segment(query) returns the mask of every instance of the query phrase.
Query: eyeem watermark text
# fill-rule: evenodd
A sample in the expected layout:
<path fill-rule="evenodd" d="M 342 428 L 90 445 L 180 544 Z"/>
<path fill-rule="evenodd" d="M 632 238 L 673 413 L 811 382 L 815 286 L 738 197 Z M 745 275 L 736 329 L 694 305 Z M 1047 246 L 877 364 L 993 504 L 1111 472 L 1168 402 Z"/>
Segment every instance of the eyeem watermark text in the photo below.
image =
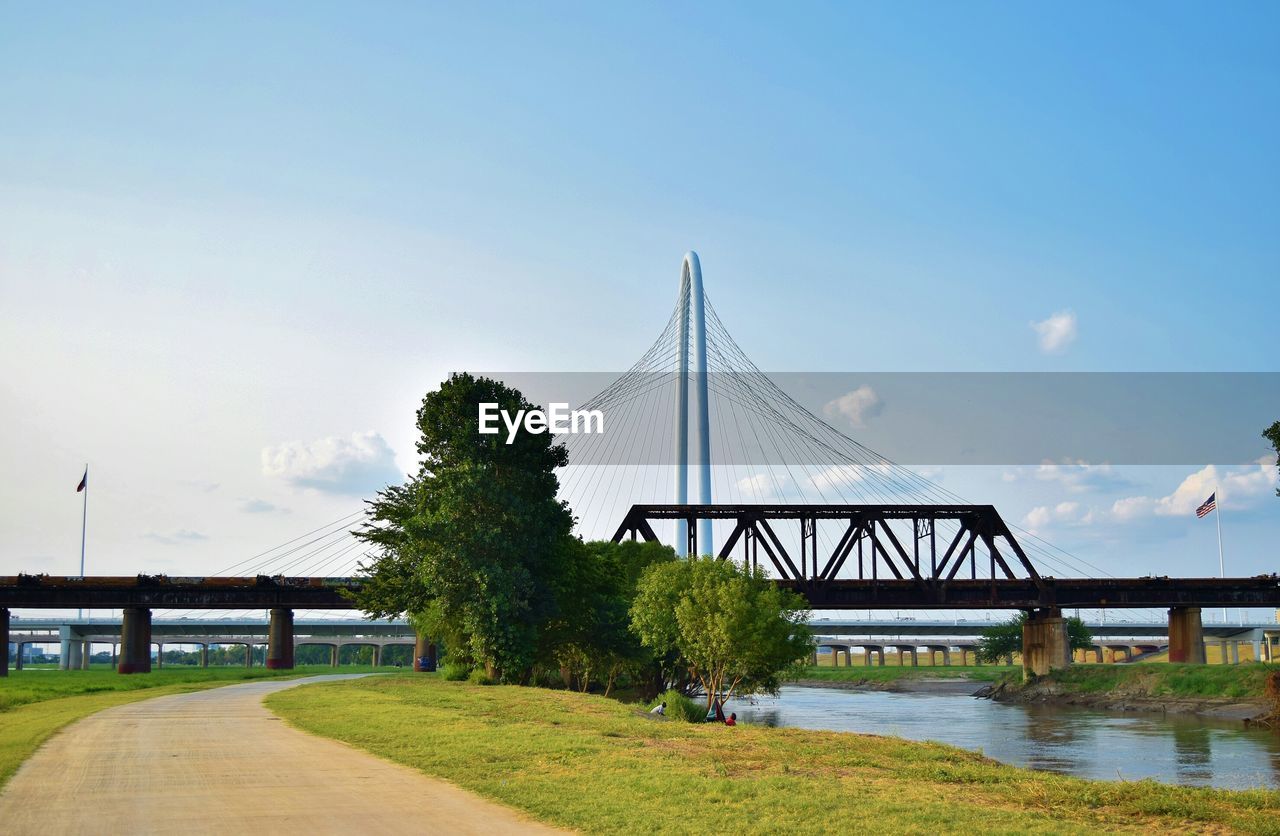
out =
<path fill-rule="evenodd" d="M 499 434 L 501 430 L 498 420 L 507 428 L 507 445 L 513 443 L 518 431 L 523 427 L 524 431 L 533 434 L 551 433 L 555 435 L 564 434 L 602 434 L 604 430 L 604 418 L 602 410 L 570 410 L 568 403 L 549 403 L 547 411 L 535 409 L 517 411 L 514 416 L 499 407 L 498 403 L 480 403 L 478 407 L 479 434 Z"/>

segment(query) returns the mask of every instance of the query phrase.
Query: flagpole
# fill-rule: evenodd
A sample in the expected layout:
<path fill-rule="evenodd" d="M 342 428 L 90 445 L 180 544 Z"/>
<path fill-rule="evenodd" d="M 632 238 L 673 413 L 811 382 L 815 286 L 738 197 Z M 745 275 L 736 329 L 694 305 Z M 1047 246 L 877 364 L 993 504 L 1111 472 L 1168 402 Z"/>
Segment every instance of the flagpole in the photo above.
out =
<path fill-rule="evenodd" d="M 1220 519 L 1222 502 L 1222 498 L 1220 494 L 1220 487 L 1215 487 L 1215 505 L 1214 509 L 1218 543 L 1220 570 L 1220 578 L 1225 578 Z M 1224 624 L 1228 622 L 1227 607 L 1222 609 L 1223 620 Z"/>
<path fill-rule="evenodd" d="M 85 550 L 87 519 L 87 497 L 89 492 L 87 478 L 88 465 L 86 462 L 84 480 L 84 491 L 82 517 L 82 538 L 80 562 L 80 577 L 83 578 L 85 573 Z M 78 609 L 77 619 L 82 618 L 82 610 Z"/>

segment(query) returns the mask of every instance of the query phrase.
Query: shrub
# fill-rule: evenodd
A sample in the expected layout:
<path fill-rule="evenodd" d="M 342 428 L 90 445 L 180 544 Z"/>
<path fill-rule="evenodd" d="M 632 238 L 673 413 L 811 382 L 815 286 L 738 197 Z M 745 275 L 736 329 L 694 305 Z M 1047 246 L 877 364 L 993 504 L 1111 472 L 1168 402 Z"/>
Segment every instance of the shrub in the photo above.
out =
<path fill-rule="evenodd" d="M 467 679 L 470 672 L 470 666 L 464 664 L 454 663 L 447 663 L 440 668 L 441 678 L 447 681 L 463 681 Z"/>
<path fill-rule="evenodd" d="M 478 668 L 471 671 L 466 680 L 471 684 L 476 685 L 490 685 L 495 684 L 495 681 L 489 677 L 483 669 Z"/>
<path fill-rule="evenodd" d="M 692 723 L 704 723 L 707 713 L 706 708 L 700 703 L 689 698 L 679 691 L 673 689 L 667 691 L 648 704 L 650 709 L 662 702 L 667 702 L 666 716 Z"/>

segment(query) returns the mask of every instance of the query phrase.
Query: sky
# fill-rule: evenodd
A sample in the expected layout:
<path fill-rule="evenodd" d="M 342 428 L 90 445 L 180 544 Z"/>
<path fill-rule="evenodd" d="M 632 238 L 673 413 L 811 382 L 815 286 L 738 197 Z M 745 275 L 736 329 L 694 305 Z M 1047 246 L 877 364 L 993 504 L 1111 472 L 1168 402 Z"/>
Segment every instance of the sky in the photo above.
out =
<path fill-rule="evenodd" d="M 78 572 L 82 504 L 74 489 L 89 462 L 88 572 L 209 574 L 356 510 L 371 491 L 415 469 L 413 414 L 423 395 L 453 370 L 606 371 L 627 369 L 661 331 L 674 303 L 681 255 L 696 248 L 714 307 L 755 364 L 768 371 L 1278 372 L 1280 140 L 1280 8 L 1266 3 L 1013 4 L 604 4 L 243 4 L 78 6 L 0 2 L 0 571 Z M 1216 573 L 1214 526 L 1189 514 L 1214 485 L 1226 485 L 1223 524 L 1230 570 L 1276 572 L 1280 509 L 1273 464 L 1210 463 L 1138 469 L 1056 462 L 930 472 L 933 479 L 1119 574 Z M 859 422 L 836 409 L 833 424 L 856 437 Z"/>

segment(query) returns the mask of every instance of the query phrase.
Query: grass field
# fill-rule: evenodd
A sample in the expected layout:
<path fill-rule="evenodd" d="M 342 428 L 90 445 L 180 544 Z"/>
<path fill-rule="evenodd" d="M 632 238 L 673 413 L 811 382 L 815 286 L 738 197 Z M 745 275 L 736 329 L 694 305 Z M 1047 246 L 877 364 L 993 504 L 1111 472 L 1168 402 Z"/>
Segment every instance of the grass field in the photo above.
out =
<path fill-rule="evenodd" d="M 1212 698 L 1257 700 L 1263 697 L 1266 677 L 1271 672 L 1280 670 L 1280 664 L 1244 663 L 1239 665 L 1189 665 L 1185 664 L 1133 665 L 1074 665 L 1054 672 L 1046 679 L 1068 691 L 1085 694 L 1115 693 L 1130 696 L 1147 696 L 1155 698 Z"/>
<path fill-rule="evenodd" d="M 806 666 L 798 676 L 798 680 L 841 682 L 888 682 L 901 679 L 918 678 L 938 679 L 943 678 L 964 678 L 985 681 L 995 681 L 1006 675 L 1016 674 L 1020 678 L 1022 669 L 1017 666 L 940 666 L 936 667 L 858 666 L 848 667 Z"/>
<path fill-rule="evenodd" d="M 290 671 L 271 671 L 264 668 L 168 668 L 150 673 L 122 676 L 107 668 L 84 671 L 57 671 L 35 670 L 11 671 L 8 677 L 0 679 L 0 787 L 4 784 L 23 761 L 54 733 L 69 723 L 102 709 L 155 696 L 193 691 L 246 680 L 267 677 L 295 676 L 354 671 L 356 667 L 334 668 L 326 665 L 297 668 Z"/>
<path fill-rule="evenodd" d="M 1150 782 L 1095 782 L 1014 768 L 948 746 L 883 737 L 746 726 L 699 725 L 651 719 L 634 707 L 591 695 L 507 686 L 479 687 L 418 674 L 307 686 L 271 695 L 266 704 L 297 727 L 360 747 L 525 811 L 542 820 L 590 832 L 934 832 L 1035 833 L 1190 831 L 1280 833 L 1280 792 L 1260 790 L 1241 792 L 1173 787 Z"/>

